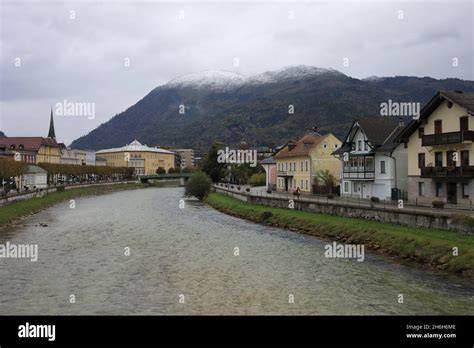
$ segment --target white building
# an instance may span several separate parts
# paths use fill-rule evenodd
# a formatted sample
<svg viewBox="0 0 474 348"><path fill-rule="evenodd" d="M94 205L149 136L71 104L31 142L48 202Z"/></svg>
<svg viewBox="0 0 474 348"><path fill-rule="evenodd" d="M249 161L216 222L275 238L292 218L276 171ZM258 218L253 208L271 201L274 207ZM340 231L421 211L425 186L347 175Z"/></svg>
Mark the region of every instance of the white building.
<svg viewBox="0 0 474 348"><path fill-rule="evenodd" d="M341 183L340 190L341 196L361 198L367 198L376 197L380 199L397 199L399 194L406 195L408 167L407 149L404 144L395 142L396 138L404 128L404 124L395 118L385 117L366 117L354 121L340 149L332 154L341 159Z"/></svg>
<svg viewBox="0 0 474 348"><path fill-rule="evenodd" d="M22 175L17 178L17 187L21 188L21 191L28 187L28 190L33 190L43 188L47 188L47 171L37 166L33 165L28 165L27 168L26 173Z"/></svg>

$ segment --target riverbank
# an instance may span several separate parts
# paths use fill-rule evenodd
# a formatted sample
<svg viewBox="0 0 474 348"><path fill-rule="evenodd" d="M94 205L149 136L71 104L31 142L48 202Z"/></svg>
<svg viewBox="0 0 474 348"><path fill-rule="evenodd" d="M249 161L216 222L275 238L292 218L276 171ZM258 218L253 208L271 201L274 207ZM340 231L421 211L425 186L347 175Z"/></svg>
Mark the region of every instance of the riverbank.
<svg viewBox="0 0 474 348"><path fill-rule="evenodd" d="M470 277L474 276L474 236L457 232L423 228L413 228L367 220L315 213L251 204L217 193L211 193L204 201L212 207L228 214L255 222L288 229L322 238L349 244L363 244L370 250L419 263L425 266L463 274ZM458 248L458 256L453 255L454 247Z"/></svg>
<svg viewBox="0 0 474 348"><path fill-rule="evenodd" d="M38 197L17 201L1 207L0 210L0 227L7 225L25 216L36 213L53 205L64 201L87 195L95 195L108 193L118 191L148 187L148 185L139 183L128 183L124 184L107 185L99 186L101 185L67 189L69 190L58 191L44 195L43 197Z"/></svg>

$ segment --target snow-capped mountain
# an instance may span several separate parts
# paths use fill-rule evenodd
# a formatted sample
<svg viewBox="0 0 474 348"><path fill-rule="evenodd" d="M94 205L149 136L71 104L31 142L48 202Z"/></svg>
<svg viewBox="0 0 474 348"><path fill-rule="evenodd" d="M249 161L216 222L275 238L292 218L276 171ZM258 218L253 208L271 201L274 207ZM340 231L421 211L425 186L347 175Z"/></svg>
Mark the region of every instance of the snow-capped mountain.
<svg viewBox="0 0 474 348"><path fill-rule="evenodd" d="M359 79L349 77L336 70L299 65L249 76L224 71L204 71L178 77L154 89L139 101L86 135L73 142L71 146L75 148L105 149L122 146L136 139L151 146L158 145L179 148L194 148L197 152L206 151L215 140L232 147L242 141L254 145L280 144L317 126L321 132L332 132L337 136L345 136L347 129L356 117L380 114L380 103L389 99L410 102L426 102L439 90L455 90L474 91L474 82L455 79L438 80L433 78L397 77ZM289 105L294 105L294 113L289 113Z"/></svg>
<svg viewBox="0 0 474 348"><path fill-rule="evenodd" d="M242 85L246 79L243 75L231 72L211 70L212 71L205 71L184 75L176 78L169 81L165 86L170 87L193 87L198 88L221 89L225 89Z"/></svg>
<svg viewBox="0 0 474 348"><path fill-rule="evenodd" d="M275 71L268 71L261 74L246 76L232 72L211 70L188 74L172 79L163 86L170 87L185 87L202 88L220 90L228 90L246 85L254 85L276 83L292 80L301 80L313 78L325 74L345 76L344 74L334 69L328 69L302 65L285 67Z"/></svg>
<svg viewBox="0 0 474 348"><path fill-rule="evenodd" d="M299 65L297 66L290 66L274 71L268 71L258 75L250 76L246 79L247 83L257 84L276 83L289 80L300 80L314 78L324 74L330 74L335 75L346 76L337 70L333 69L329 69L310 66L304 65Z"/></svg>

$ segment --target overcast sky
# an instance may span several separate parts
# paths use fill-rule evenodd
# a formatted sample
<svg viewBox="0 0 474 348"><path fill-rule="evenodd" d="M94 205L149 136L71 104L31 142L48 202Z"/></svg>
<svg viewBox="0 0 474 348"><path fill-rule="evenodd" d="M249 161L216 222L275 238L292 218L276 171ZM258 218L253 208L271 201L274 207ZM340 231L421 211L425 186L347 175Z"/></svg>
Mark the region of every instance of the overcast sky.
<svg viewBox="0 0 474 348"><path fill-rule="evenodd" d="M277 2L228 2L198 1L192 2L116 1L84 2L0 0L0 78L0 130L11 136L47 136L50 106L62 101L95 103L95 118L56 116L56 133L59 141L69 143L135 103L155 87L179 75L205 70L226 70L248 75L276 69L286 66L303 64L336 69L352 77L408 75L442 78L451 77L474 80L474 55L473 51L474 11L473 1L401 2L320 2L315 1ZM240 65L234 67L234 58L238 58ZM343 66L344 58L348 58L349 66ZM453 66L454 57L459 66Z"/></svg>

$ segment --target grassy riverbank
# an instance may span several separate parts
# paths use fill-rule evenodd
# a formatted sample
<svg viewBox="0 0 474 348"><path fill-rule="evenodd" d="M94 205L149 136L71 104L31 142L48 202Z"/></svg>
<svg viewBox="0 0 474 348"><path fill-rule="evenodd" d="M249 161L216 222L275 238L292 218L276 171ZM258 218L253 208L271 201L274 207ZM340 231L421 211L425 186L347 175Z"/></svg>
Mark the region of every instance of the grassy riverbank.
<svg viewBox="0 0 474 348"><path fill-rule="evenodd" d="M98 186L82 187L65 190L61 192L53 192L42 197L20 200L0 207L0 227L10 223L11 223L20 218L37 212L60 202L87 195L92 195L103 194L112 192L146 187L146 185L138 183L127 183L125 184L117 184Z"/></svg>
<svg viewBox="0 0 474 348"><path fill-rule="evenodd" d="M422 228L412 228L398 225L325 214L312 213L294 210L270 207L246 203L219 193L210 193L205 202L214 208L231 215L277 227L285 228L333 241L350 244L364 244L368 249L417 262L421 264L470 276L474 276L474 236L456 232ZM453 247L458 247L459 253L458 257L453 255Z"/></svg>

